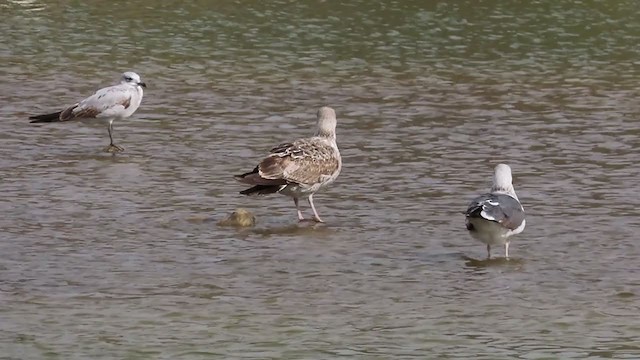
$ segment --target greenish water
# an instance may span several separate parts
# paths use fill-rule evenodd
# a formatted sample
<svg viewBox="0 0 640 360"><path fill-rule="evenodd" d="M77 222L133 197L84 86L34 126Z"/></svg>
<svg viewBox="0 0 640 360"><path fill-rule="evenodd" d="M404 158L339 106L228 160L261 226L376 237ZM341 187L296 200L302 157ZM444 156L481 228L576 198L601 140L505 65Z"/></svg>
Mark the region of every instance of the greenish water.
<svg viewBox="0 0 640 360"><path fill-rule="evenodd" d="M639 181L640 113L637 82L640 77L640 9L635 1L448 1L329 2L321 1L64 2L3 1L0 12L0 358L13 359L575 359L640 359ZM240 196L232 175L250 169L273 145L313 133L316 109L328 103L338 113L338 141L345 165L332 188L315 196L316 206L327 225L297 224L292 200L279 196L251 199ZM527 229L511 243L512 261L483 262L484 246L466 235L462 212L472 196L488 190L493 166L500 161L512 165L516 190L527 212ZM99 152L109 141L105 127L71 123L34 126L26 118L79 100L115 80L123 70L137 71L148 85L140 110L130 119L115 123L115 138L127 151L114 157ZM238 206L250 209L259 219L256 228L240 230L215 225Z"/></svg>

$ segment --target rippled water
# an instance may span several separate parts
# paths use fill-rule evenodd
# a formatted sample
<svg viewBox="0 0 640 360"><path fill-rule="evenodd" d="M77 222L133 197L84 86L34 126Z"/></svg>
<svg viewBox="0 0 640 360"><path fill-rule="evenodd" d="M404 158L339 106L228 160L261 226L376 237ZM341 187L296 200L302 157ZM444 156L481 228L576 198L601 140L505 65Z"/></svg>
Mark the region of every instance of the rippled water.
<svg viewBox="0 0 640 360"><path fill-rule="evenodd" d="M408 1L371 2L275 1L161 3L149 0L118 4L94 1L73 4L10 0L0 3L0 155L0 356L9 359L165 358L390 359L605 359L640 358L639 176L640 108L638 101L640 9L635 1L438 2ZM316 108L327 103L338 112L338 140L344 159L343 172L332 188L314 198L326 225L297 224L292 200L284 197L245 198L231 176L249 169L275 144L313 133ZM515 186L528 214L527 229L511 243L512 260L481 261L485 248L467 235L461 213L472 196L488 190L494 164L507 161L513 169ZM115 140L127 150L115 157L100 151L109 141L105 127L72 123L33 126L26 117L74 102L112 82L126 69L139 72L148 85L141 108L131 119L115 123ZM240 230L215 225L238 206L252 210L259 220L255 228Z"/></svg>

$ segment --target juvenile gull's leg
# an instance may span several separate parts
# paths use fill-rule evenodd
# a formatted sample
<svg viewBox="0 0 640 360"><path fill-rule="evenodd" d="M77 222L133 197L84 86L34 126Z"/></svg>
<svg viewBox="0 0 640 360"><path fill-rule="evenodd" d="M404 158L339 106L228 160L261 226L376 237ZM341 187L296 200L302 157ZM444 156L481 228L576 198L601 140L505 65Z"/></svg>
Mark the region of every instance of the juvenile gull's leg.
<svg viewBox="0 0 640 360"><path fill-rule="evenodd" d="M491 257L491 248L489 244L487 244L487 259L490 259Z"/></svg>
<svg viewBox="0 0 640 360"><path fill-rule="evenodd" d="M325 222L319 217L319 216L315 208L313 201L313 195L310 195L308 198L309 203L312 209L314 216L314 220L321 223Z"/></svg>
<svg viewBox="0 0 640 360"><path fill-rule="evenodd" d="M297 213L299 221L303 221L304 219L304 218L299 206L299 199L296 197L293 198L297 211Z"/></svg>

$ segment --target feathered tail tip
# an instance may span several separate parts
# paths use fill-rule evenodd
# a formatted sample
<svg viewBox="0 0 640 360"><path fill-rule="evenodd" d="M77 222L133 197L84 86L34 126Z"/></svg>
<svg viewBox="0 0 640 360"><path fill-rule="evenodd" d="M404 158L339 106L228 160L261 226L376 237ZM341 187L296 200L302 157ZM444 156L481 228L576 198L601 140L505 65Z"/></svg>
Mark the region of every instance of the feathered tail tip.
<svg viewBox="0 0 640 360"><path fill-rule="evenodd" d="M251 188L241 191L240 194L251 196L254 195L266 195L279 192L283 186L287 185L287 181L283 179L267 179L260 177L259 168L257 165L252 171L239 175L234 176L234 179L245 184L254 185Z"/></svg>
<svg viewBox="0 0 640 360"><path fill-rule="evenodd" d="M30 121L30 123L47 123L60 121L60 116L62 112L62 111L54 113L40 115L32 116L29 117Z"/></svg>
<svg viewBox="0 0 640 360"><path fill-rule="evenodd" d="M257 175L259 179L259 168L257 165L252 171L237 175L234 176L234 179L240 182L251 185L255 185L256 184L252 181L253 177L250 175Z"/></svg>
<svg viewBox="0 0 640 360"><path fill-rule="evenodd" d="M235 180L240 182L244 182L244 178L245 174L241 175L234 175L233 177Z"/></svg>
<svg viewBox="0 0 640 360"><path fill-rule="evenodd" d="M249 196L253 196L266 195L276 193L280 190L281 186L282 185L257 185L253 187L242 191L240 191L240 194Z"/></svg>
<svg viewBox="0 0 640 360"><path fill-rule="evenodd" d="M264 195L275 193L280 189L280 185L267 185L255 184L256 177L251 175L257 174L257 170L239 175L235 175L234 179L242 183L256 186L250 188L239 192L240 194L249 196Z"/></svg>

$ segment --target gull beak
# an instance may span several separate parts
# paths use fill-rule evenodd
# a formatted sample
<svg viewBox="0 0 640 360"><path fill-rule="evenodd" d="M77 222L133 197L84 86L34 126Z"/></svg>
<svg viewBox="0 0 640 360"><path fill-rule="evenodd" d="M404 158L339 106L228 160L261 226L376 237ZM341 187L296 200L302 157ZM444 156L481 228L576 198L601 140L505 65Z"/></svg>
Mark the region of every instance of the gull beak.
<svg viewBox="0 0 640 360"><path fill-rule="evenodd" d="M146 84L143 82L138 83L139 86L146 88Z"/></svg>

